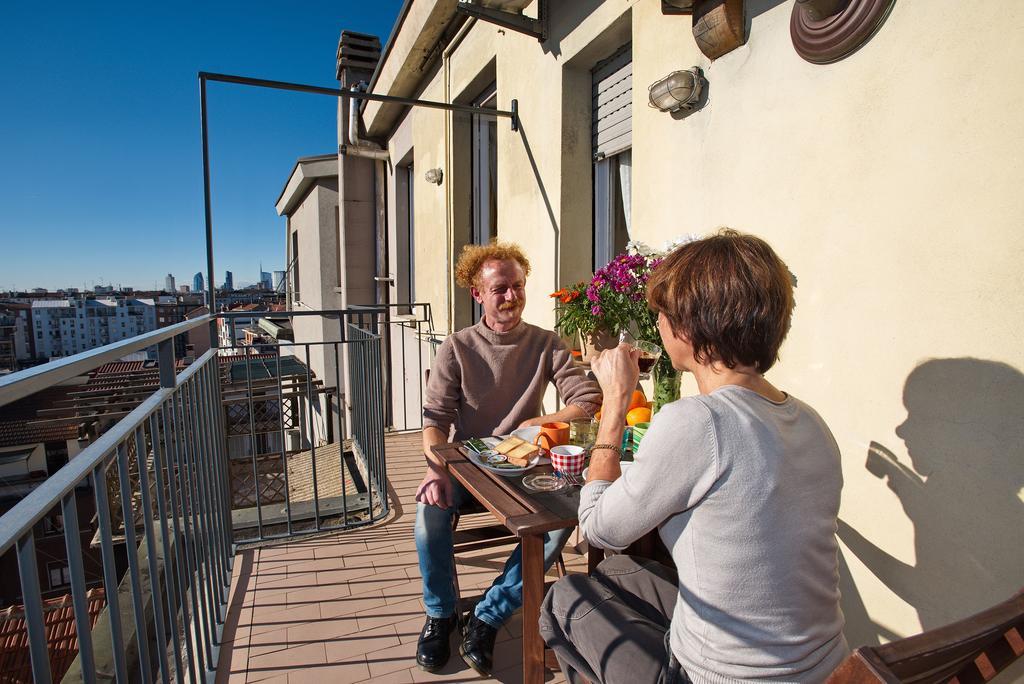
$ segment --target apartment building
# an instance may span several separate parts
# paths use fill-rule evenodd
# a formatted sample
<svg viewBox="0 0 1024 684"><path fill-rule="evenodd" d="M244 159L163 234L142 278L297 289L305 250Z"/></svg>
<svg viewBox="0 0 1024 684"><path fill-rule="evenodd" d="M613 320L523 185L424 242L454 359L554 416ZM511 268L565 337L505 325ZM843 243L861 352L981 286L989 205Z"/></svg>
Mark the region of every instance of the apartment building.
<svg viewBox="0 0 1024 684"><path fill-rule="evenodd" d="M25 363L29 362L33 357L33 339L29 333L31 326L31 307L24 303L12 303L0 302L0 372L17 370Z"/></svg>
<svg viewBox="0 0 1024 684"><path fill-rule="evenodd" d="M1024 544L1019 527L1024 393L1022 234L1024 168L1018 162L1024 147L1015 118L1024 99L1017 72L1024 46L1003 29L1024 27L1024 6L1004 6L988 16L956 0L845 3L701 2L646 0L592 2L408 0L367 86L376 94L482 107L476 114L378 101L357 104L357 126L351 129L345 100L339 105L339 258L380 285L360 293L374 302L428 301L441 332L455 331L477 320L470 296L455 286L452 265L463 245L499 238L522 244L532 262L525 319L550 328L555 318L548 292L589 277L630 239L655 245L725 225L763 236L786 260L799 281L793 328L770 380L821 410L840 443L846 484L840 522L843 605L850 643L877 643L966 616L1019 590ZM844 14L843 32L821 39L827 23L806 19L819 5ZM372 233L359 212L376 207ZM675 106L663 99L685 85ZM685 378L684 394L698 390ZM994 37L978 49L979 35Z"/></svg>
<svg viewBox="0 0 1024 684"><path fill-rule="evenodd" d="M117 298L113 299L82 299L36 300L32 302L32 332L37 358L45 359L67 356L132 337L157 329L156 302L152 299Z"/></svg>

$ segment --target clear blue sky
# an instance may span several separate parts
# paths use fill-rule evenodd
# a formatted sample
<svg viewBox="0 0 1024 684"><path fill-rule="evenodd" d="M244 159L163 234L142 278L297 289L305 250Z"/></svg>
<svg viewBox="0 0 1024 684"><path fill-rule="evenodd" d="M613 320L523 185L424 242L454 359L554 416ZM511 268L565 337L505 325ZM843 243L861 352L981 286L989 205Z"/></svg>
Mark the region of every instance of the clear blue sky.
<svg viewBox="0 0 1024 684"><path fill-rule="evenodd" d="M206 274L198 81L199 70L335 87L335 54L341 29L377 34L385 44L402 0L277 2L91 3L60 0L55 3L6 3L0 35L0 244L0 290L121 284L138 288L162 287L167 272L189 286L196 271ZM329 153L336 149L336 99L211 82L208 86L216 279L219 285L226 269L233 271L236 285L255 282L260 260L267 271L284 268L284 220L276 215L273 205L297 157Z"/></svg>

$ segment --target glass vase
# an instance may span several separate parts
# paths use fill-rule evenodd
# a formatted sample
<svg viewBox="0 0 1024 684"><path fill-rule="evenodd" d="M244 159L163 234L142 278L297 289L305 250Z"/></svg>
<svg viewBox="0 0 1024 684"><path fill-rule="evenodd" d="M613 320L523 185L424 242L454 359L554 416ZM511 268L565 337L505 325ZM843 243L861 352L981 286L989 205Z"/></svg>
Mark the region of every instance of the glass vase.
<svg viewBox="0 0 1024 684"><path fill-rule="evenodd" d="M670 358L664 353L654 368L652 373L653 385L653 402L652 415L657 413L661 407L679 399L681 384L681 373L672 367Z"/></svg>

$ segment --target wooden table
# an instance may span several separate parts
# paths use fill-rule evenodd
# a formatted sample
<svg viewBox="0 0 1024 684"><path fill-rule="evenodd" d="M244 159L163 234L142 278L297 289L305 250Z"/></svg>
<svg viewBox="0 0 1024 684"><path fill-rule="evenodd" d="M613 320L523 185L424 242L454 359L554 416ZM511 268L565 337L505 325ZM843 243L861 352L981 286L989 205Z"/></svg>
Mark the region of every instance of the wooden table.
<svg viewBox="0 0 1024 684"><path fill-rule="evenodd" d="M575 511L578 507L578 489L567 495L563 492L540 494L533 496L516 486L522 479L521 475L513 478L505 477L479 467L467 458L460 444L450 443L431 448L433 453L444 463L450 475L459 482L509 530L521 540L522 548L523 602L523 675L525 684L538 684L544 680L545 658L545 646L538 627L540 605L544 595L543 536L548 531L575 526L578 522ZM538 465L530 470L528 474L550 472L552 467ZM575 502L570 516L564 504L571 499ZM557 505L555 510L544 501ZM565 501L555 500L551 497L562 497Z"/></svg>

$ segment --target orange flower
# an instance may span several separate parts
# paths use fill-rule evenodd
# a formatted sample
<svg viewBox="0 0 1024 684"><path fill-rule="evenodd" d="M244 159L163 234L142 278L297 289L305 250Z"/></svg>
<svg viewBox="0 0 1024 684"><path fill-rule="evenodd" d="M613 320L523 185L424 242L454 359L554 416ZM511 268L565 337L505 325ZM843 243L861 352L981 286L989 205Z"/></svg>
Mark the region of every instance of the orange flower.
<svg viewBox="0 0 1024 684"><path fill-rule="evenodd" d="M563 288L549 295L550 298L562 298L566 295L567 289Z"/></svg>

